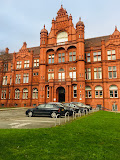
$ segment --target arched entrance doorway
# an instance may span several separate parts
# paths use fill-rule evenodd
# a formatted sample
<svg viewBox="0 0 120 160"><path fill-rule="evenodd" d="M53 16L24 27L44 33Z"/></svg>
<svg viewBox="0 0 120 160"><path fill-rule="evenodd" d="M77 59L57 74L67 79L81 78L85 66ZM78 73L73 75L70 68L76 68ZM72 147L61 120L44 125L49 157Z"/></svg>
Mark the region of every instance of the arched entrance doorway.
<svg viewBox="0 0 120 160"><path fill-rule="evenodd" d="M65 102L65 89L63 87L59 87L58 86L57 91L58 102Z"/></svg>

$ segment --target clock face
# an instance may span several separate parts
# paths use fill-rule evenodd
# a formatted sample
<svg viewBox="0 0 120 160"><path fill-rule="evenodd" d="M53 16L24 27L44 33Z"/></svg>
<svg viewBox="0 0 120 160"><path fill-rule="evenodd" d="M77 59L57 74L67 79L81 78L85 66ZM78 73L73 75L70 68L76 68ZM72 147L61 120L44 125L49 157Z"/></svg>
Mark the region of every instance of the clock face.
<svg viewBox="0 0 120 160"><path fill-rule="evenodd" d="M60 43L68 41L68 36L67 32L60 32L59 34L58 32L57 39L57 43Z"/></svg>

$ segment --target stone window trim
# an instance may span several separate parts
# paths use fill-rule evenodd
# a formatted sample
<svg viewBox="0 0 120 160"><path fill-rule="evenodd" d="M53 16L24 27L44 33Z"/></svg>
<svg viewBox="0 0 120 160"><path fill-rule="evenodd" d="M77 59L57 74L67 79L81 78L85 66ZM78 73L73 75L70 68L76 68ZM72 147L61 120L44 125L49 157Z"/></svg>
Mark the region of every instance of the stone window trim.
<svg viewBox="0 0 120 160"><path fill-rule="evenodd" d="M48 62L49 64L53 64L54 63L54 59L55 55L53 54L49 54L48 57Z"/></svg>
<svg viewBox="0 0 120 160"><path fill-rule="evenodd" d="M115 66L108 66L108 77L109 79L113 79L117 78L117 67Z"/></svg>
<svg viewBox="0 0 120 160"><path fill-rule="evenodd" d="M97 52L93 52L93 60L94 62L101 61L101 51Z"/></svg>
<svg viewBox="0 0 120 160"><path fill-rule="evenodd" d="M76 51L71 51L73 52L69 52L69 62L76 61Z"/></svg>
<svg viewBox="0 0 120 160"><path fill-rule="evenodd" d="M16 69L21 69L22 63L22 61L17 61L16 65Z"/></svg>
<svg viewBox="0 0 120 160"><path fill-rule="evenodd" d="M32 98L34 99L38 99L38 89L37 88L33 88Z"/></svg>
<svg viewBox="0 0 120 160"><path fill-rule="evenodd" d="M20 99L20 90L19 89L15 89L15 99Z"/></svg>
<svg viewBox="0 0 120 160"><path fill-rule="evenodd" d="M29 63L30 61L29 60L25 60L24 63L24 68L29 68Z"/></svg>
<svg viewBox="0 0 120 160"><path fill-rule="evenodd" d="M28 99L28 90L29 89L25 88L23 90L23 99Z"/></svg>
<svg viewBox="0 0 120 160"><path fill-rule="evenodd" d="M100 67L96 68L94 68L94 79L102 79L102 68Z"/></svg>
<svg viewBox="0 0 120 160"><path fill-rule="evenodd" d="M33 67L39 67L39 59L34 59L34 63Z"/></svg>
<svg viewBox="0 0 120 160"><path fill-rule="evenodd" d="M58 53L58 63L66 62L65 61L65 53Z"/></svg>
<svg viewBox="0 0 120 160"><path fill-rule="evenodd" d="M91 87L90 86L86 86L85 89L85 98L92 98L92 94Z"/></svg>
<svg viewBox="0 0 120 160"><path fill-rule="evenodd" d="M91 62L90 55L90 53L86 53L86 60L87 62Z"/></svg>
<svg viewBox="0 0 120 160"><path fill-rule="evenodd" d="M118 98L118 87L115 85L111 85L109 88L110 99L111 98Z"/></svg>
<svg viewBox="0 0 120 160"><path fill-rule="evenodd" d="M96 86L95 89L95 98L103 98L103 88L100 86Z"/></svg>
<svg viewBox="0 0 120 160"><path fill-rule="evenodd" d="M115 50L107 50L107 60L116 60L116 54Z"/></svg>

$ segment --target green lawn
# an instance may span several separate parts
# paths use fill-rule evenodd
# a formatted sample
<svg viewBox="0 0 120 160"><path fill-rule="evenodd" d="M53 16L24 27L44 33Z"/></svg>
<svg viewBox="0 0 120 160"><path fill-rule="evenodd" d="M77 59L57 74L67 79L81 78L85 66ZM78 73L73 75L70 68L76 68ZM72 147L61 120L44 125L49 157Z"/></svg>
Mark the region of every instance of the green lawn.
<svg viewBox="0 0 120 160"><path fill-rule="evenodd" d="M110 113L111 112L100 111L85 117L80 118L72 122L62 126L44 129L0 129L0 160L120 160L120 114Z"/></svg>

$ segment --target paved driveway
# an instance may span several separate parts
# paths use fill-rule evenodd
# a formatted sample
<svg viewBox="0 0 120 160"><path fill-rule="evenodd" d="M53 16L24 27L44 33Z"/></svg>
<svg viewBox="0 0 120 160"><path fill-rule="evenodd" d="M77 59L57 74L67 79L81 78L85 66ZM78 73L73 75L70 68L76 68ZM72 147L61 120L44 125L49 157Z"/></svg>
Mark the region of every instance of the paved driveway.
<svg viewBox="0 0 120 160"><path fill-rule="evenodd" d="M19 129L22 128L26 129L33 128L47 128L55 126L55 122L58 126L59 122L61 123L64 123L65 122L65 118L64 117L59 119L58 117L57 122L55 118L47 117L28 117L25 115L25 111L28 109L20 108L17 109L7 109L1 110L0 108L0 128L2 129L11 128L15 128Z"/></svg>

